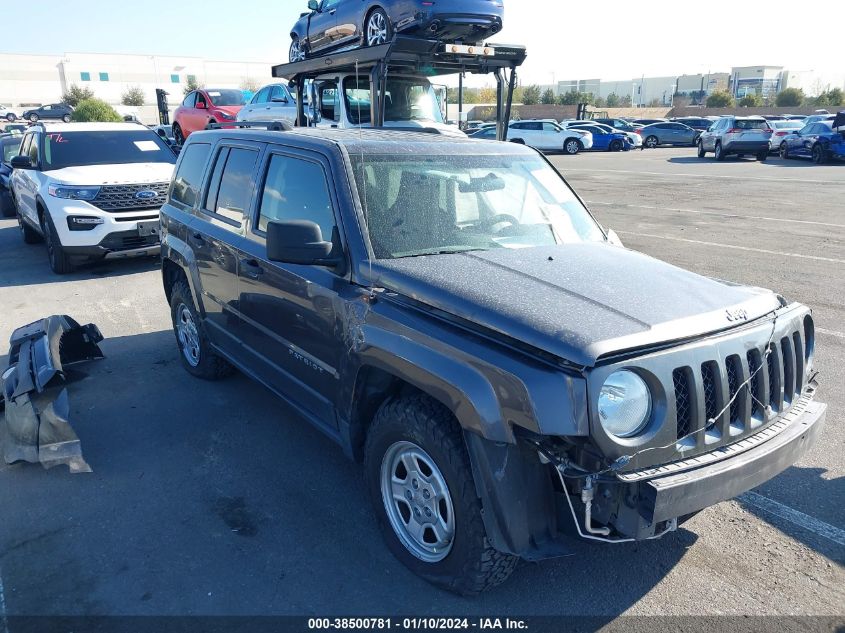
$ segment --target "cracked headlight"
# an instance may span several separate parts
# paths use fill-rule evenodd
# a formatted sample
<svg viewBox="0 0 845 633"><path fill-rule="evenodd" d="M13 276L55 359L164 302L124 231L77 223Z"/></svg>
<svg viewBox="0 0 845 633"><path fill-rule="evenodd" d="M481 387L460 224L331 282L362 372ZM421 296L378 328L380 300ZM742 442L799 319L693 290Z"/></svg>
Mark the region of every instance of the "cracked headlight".
<svg viewBox="0 0 845 633"><path fill-rule="evenodd" d="M637 435L644 429L648 422L651 414L652 404L651 394L644 380L630 370L620 370L608 377L601 389L598 400L598 412L601 424L608 433L620 438L629 438Z"/></svg>

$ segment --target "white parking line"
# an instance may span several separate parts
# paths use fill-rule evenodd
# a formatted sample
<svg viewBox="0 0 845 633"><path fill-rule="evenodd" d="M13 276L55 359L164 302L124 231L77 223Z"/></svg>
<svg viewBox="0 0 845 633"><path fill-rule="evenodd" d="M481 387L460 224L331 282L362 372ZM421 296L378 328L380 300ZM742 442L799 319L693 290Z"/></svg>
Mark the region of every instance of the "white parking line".
<svg viewBox="0 0 845 633"><path fill-rule="evenodd" d="M845 339L845 333L834 331L829 330L822 328L817 328L814 330L818 333L839 338Z"/></svg>
<svg viewBox="0 0 845 633"><path fill-rule="evenodd" d="M845 260L825 257L783 252L756 248L732 245L696 240L651 234L623 231L620 230L616 232L621 235L627 235L682 242L751 252L796 258L827 262L841 264L845 264Z"/></svg>
<svg viewBox="0 0 845 633"><path fill-rule="evenodd" d="M762 216L752 216L736 214L680 208L662 207L658 207L646 205L626 204L598 201L585 201L590 205L595 205L650 210L657 210L686 213L701 215L711 215L720 217L742 219L787 223L801 224L839 228L845 228L845 224L839 224L813 221L778 218L774 218Z"/></svg>
<svg viewBox="0 0 845 633"><path fill-rule="evenodd" d="M787 183L795 183L839 185L831 180L820 180L764 177L742 176L732 176L715 174L660 172L655 172L628 170L592 169L564 167L559 170L565 175L569 173L579 172L592 173L615 173L659 176L663 177L676 178L680 177L689 178L708 178L725 179L747 181L753 181Z"/></svg>
<svg viewBox="0 0 845 633"><path fill-rule="evenodd" d="M747 492L738 497L739 501L769 513L840 545L845 546L845 531L834 526L814 518L785 505L754 492Z"/></svg>
<svg viewBox="0 0 845 633"><path fill-rule="evenodd" d="M0 570L0 632L5 633L9 633L9 628L8 624L4 588L2 576L2 570Z"/></svg>

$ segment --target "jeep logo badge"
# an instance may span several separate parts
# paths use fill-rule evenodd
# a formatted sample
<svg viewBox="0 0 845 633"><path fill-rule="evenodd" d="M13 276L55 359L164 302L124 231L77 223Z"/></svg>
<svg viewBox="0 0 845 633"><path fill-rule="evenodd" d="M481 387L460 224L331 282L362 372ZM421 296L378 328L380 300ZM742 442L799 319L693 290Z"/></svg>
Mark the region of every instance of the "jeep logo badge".
<svg viewBox="0 0 845 633"><path fill-rule="evenodd" d="M726 312L727 319L731 322L744 321L748 321L748 316L747 312L743 309L739 309L733 310L728 309Z"/></svg>
<svg viewBox="0 0 845 633"><path fill-rule="evenodd" d="M139 191L135 194L135 199L145 200L149 200L154 198L158 195L155 191L147 190Z"/></svg>

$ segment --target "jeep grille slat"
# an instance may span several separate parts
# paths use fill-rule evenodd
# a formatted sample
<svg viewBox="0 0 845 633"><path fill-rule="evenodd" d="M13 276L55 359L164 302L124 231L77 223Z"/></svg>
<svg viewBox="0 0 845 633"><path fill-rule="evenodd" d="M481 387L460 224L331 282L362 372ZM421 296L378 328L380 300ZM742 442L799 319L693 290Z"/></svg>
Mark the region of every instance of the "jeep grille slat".
<svg viewBox="0 0 845 633"><path fill-rule="evenodd" d="M704 391L705 414L706 416L707 430L710 431L714 429L718 422L717 417L719 413L719 406L716 382L718 379L716 373L716 368L712 362L703 363L701 368Z"/></svg>
<svg viewBox="0 0 845 633"><path fill-rule="evenodd" d="M728 358L726 362L727 374L729 389L729 396L731 400L730 411L730 423L740 427L744 427L744 421L742 413L742 409L745 398L746 388L744 387L740 390L742 372L740 360L738 356L735 355Z"/></svg>
<svg viewBox="0 0 845 633"><path fill-rule="evenodd" d="M676 403L677 429L677 438L680 439L688 435L692 429L691 425L692 421L692 406L690 390L689 368L679 368L674 370L673 375Z"/></svg>
<svg viewBox="0 0 845 633"><path fill-rule="evenodd" d="M164 182L149 184L113 185L106 185L101 188L96 198L92 201L93 205L104 211L114 213L152 209L160 209L165 201L169 183ZM155 193L154 197L137 198L136 194L143 191L150 191Z"/></svg>

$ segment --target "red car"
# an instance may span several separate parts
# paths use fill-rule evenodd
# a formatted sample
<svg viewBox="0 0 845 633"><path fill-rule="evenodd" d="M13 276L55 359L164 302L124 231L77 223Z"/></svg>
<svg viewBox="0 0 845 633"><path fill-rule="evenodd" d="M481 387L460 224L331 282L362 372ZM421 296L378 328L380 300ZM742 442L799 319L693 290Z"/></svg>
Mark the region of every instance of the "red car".
<svg viewBox="0 0 845 633"><path fill-rule="evenodd" d="M242 91L235 89L208 89L204 88L190 92L176 111L172 128L175 141L177 145L182 145L187 137L193 132L205 129L211 123L223 123L235 121L238 113L246 103Z"/></svg>

